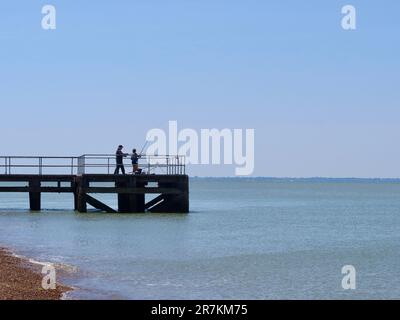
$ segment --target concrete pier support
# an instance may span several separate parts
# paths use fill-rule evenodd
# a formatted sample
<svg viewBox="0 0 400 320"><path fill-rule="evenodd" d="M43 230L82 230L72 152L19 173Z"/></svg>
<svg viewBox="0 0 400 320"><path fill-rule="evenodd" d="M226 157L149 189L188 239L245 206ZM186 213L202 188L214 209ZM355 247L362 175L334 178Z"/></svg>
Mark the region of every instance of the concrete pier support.
<svg viewBox="0 0 400 320"><path fill-rule="evenodd" d="M120 193L118 195L118 212L123 213L145 213L145 194L134 194L126 193L128 194ZM116 188L136 188L140 187L144 188L146 183L138 183L134 175L123 181L116 181Z"/></svg>
<svg viewBox="0 0 400 320"><path fill-rule="evenodd" d="M150 210L151 212L162 213L189 213L189 180L188 176L184 176L177 182L159 183L159 188L174 189L178 189L180 192L177 194L167 194L163 195L163 201L161 202Z"/></svg>
<svg viewBox="0 0 400 320"><path fill-rule="evenodd" d="M40 191L32 191L30 193L29 191L30 210L35 211L40 211L41 209L41 195ZM31 190L33 189L37 189L39 190L41 186L40 180L32 180L30 181L29 182L29 187Z"/></svg>
<svg viewBox="0 0 400 320"><path fill-rule="evenodd" d="M74 211L78 211L78 193L76 192L74 192Z"/></svg>
<svg viewBox="0 0 400 320"><path fill-rule="evenodd" d="M84 193L79 193L77 197L77 211L81 213L86 213L87 211L87 207L86 194Z"/></svg>
<svg viewBox="0 0 400 320"><path fill-rule="evenodd" d="M77 209L78 212L82 213L86 213L87 211L87 205L86 192L85 188L89 187L89 183L86 179L86 178L82 176L77 178L76 181L77 184L75 194L75 205Z"/></svg>
<svg viewBox="0 0 400 320"><path fill-rule="evenodd" d="M78 185L76 179L76 177L72 183L71 182L72 191L73 189L74 205L74 211L78 211Z"/></svg>
<svg viewBox="0 0 400 320"><path fill-rule="evenodd" d="M132 196L136 197L135 198L135 205L136 205L134 213L144 213L145 211L145 194L136 194ZM146 188L144 187L148 184L147 183L139 182L137 180L135 184L137 188Z"/></svg>

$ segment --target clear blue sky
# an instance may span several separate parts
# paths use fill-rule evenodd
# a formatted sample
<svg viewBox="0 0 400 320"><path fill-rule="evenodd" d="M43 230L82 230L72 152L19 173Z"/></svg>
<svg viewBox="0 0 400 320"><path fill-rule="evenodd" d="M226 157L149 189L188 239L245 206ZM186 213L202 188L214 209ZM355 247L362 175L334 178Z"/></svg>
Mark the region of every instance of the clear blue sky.
<svg viewBox="0 0 400 320"><path fill-rule="evenodd" d="M256 176L400 177L400 80L400 2L396 0L347 1L293 0L204 0L54 1L17 0L0 2L0 118L0 154L26 155L31 154L72 155L113 152L118 144L141 147L147 131L152 128L167 128L168 120L177 120L180 128L254 128L256 132ZM41 30L41 7L46 4L55 5L57 10L57 31ZM341 27L341 7L352 3L357 9L357 31L344 31ZM233 167L196 167L189 168L192 175L234 175Z"/></svg>

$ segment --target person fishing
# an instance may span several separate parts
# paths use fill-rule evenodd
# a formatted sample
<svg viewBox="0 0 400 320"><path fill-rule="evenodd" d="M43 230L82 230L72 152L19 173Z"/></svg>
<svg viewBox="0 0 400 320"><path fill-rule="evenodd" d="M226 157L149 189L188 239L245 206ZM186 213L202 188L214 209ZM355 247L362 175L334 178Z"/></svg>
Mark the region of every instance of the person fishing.
<svg viewBox="0 0 400 320"><path fill-rule="evenodd" d="M114 174L115 175L119 174L119 170L121 169L123 175L125 175L125 168L123 162L123 158L127 156L128 154L123 153L123 151L122 151L124 147L121 145L120 145L117 150L116 153L116 168Z"/></svg>
<svg viewBox="0 0 400 320"><path fill-rule="evenodd" d="M133 149L133 152L131 157L133 169L133 174L135 174L139 172L139 167L138 162L141 157L142 156L137 154L137 150L135 149Z"/></svg>

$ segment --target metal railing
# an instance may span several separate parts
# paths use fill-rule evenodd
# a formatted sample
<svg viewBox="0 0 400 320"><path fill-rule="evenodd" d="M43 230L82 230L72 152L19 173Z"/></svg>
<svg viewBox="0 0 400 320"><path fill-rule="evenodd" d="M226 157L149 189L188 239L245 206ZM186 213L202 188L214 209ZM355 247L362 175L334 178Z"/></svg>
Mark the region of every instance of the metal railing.
<svg viewBox="0 0 400 320"><path fill-rule="evenodd" d="M87 154L77 157L59 157L37 156L0 156L0 174L4 173L5 175L18 174L36 174L40 175L51 174L77 175L88 174L113 174L116 167L116 155L104 154ZM186 174L186 156L156 155L142 155L139 159L139 169L142 174L155 174L178 175L182 175ZM129 153L123 159L124 166L127 173L133 173L133 167Z"/></svg>

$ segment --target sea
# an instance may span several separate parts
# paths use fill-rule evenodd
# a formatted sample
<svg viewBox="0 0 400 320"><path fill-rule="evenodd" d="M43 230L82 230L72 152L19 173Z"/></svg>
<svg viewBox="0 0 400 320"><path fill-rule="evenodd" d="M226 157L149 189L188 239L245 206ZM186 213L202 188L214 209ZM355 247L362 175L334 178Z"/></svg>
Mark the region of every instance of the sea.
<svg viewBox="0 0 400 320"><path fill-rule="evenodd" d="M190 214L106 214L92 210L88 213L80 214L73 211L73 197L66 194L46 194L42 196L43 212L29 212L27 194L0 194L0 246L6 247L17 255L43 262L54 263L60 275L57 280L76 289L65 296L66 299L201 299L253 299L257 300L270 299L400 299L400 180L364 179L318 179L228 178L191 178L190 183ZM97 197L112 206L116 206L116 197L111 194ZM352 288L347 287L349 272L350 265Z"/></svg>

